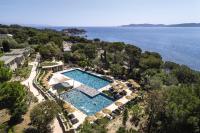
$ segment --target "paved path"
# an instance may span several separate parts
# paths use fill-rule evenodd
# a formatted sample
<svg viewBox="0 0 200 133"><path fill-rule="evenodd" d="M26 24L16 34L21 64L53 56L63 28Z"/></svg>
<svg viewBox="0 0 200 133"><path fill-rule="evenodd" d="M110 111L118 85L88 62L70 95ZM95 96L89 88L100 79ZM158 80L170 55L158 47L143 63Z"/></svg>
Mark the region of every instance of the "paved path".
<svg viewBox="0 0 200 133"><path fill-rule="evenodd" d="M30 74L29 78L22 82L20 82L24 85L29 87L31 92L38 98L38 102L41 102L45 100L44 98L39 92L33 85L33 81L37 73L36 71L38 63L38 58L39 60L38 54L34 62L32 62L29 64L33 66ZM57 119L54 119L53 124L54 129L53 127L53 133L63 133L62 128L61 128L59 123Z"/></svg>

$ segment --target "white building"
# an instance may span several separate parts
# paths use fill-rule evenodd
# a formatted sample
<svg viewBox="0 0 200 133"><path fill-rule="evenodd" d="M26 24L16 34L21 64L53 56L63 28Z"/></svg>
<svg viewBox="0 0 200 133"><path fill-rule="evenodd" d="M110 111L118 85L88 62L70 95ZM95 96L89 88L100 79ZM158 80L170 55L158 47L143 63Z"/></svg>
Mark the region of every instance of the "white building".
<svg viewBox="0 0 200 133"><path fill-rule="evenodd" d="M30 54L28 49L11 49L11 52L8 52L4 53L4 55L0 57L0 61L3 61L5 66L10 68L10 69L14 71L15 70L24 63L26 56L27 58Z"/></svg>
<svg viewBox="0 0 200 133"><path fill-rule="evenodd" d="M72 43L70 42L63 41L63 51L66 52L70 52L71 50Z"/></svg>

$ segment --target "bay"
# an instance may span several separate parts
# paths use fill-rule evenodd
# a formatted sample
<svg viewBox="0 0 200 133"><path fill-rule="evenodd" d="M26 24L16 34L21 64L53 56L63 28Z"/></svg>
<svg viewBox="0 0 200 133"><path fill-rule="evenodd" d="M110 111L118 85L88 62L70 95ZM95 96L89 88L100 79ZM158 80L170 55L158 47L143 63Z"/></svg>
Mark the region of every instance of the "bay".
<svg viewBox="0 0 200 133"><path fill-rule="evenodd" d="M91 39L98 38L105 41L118 41L128 43L139 47L144 51L150 51L157 52L161 54L164 60L172 61L177 63L186 65L196 70L200 70L200 28L196 27L141 27L84 27L83 29L87 30L86 35L88 39Z"/></svg>

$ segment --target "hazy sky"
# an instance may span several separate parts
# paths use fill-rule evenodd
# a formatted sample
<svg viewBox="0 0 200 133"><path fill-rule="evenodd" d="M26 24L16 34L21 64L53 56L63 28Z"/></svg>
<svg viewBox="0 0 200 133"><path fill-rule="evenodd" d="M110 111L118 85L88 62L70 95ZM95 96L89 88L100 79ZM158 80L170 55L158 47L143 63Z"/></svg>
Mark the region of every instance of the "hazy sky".
<svg viewBox="0 0 200 133"><path fill-rule="evenodd" d="M0 23L6 23L29 24L41 24L59 26L114 26L133 23L162 23L167 24L189 22L200 22L200 0L0 0Z"/></svg>

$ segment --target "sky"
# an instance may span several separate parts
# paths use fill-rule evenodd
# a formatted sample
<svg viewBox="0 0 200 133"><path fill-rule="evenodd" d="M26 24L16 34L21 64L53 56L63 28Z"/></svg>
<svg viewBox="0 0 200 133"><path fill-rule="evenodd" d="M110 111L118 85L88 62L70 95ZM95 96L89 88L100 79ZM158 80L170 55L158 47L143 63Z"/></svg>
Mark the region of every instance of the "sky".
<svg viewBox="0 0 200 133"><path fill-rule="evenodd" d="M0 0L0 23L5 24L33 24L38 25L61 26L116 26L128 24L142 24L140 23L165 24L187 23L190 22L200 22L200 0Z"/></svg>

